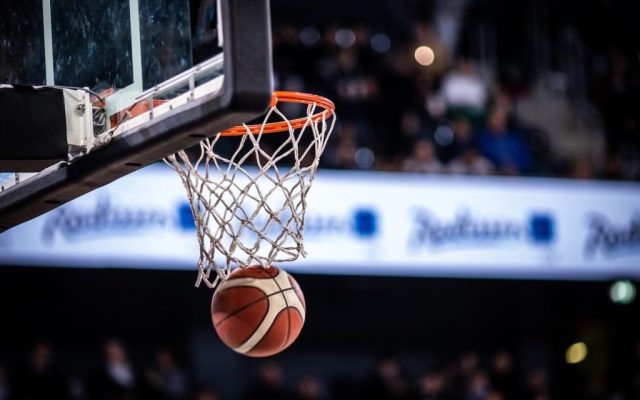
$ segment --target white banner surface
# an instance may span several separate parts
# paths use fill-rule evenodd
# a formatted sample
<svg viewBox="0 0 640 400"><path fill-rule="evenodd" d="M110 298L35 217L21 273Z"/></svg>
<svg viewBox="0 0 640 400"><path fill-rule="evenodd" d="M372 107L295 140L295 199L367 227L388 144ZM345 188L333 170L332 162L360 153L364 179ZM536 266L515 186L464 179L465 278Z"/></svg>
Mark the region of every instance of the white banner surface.
<svg viewBox="0 0 640 400"><path fill-rule="evenodd" d="M608 279L620 277L640 277L640 185L633 183L590 182L558 179L432 176L391 173L321 171L309 195L305 239L308 258L283 266L295 272L354 274L510 278L571 279ZM10 265L195 269L198 253L193 222L183 189L177 176L164 166L154 165L97 190L34 220L0 234L0 263Z"/></svg>

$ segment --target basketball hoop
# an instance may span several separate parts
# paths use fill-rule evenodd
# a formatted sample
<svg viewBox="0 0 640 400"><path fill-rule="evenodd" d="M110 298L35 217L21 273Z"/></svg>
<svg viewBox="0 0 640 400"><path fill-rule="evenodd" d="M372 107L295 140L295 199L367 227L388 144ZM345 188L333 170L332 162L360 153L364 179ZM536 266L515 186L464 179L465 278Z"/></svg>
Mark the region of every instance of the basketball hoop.
<svg viewBox="0 0 640 400"><path fill-rule="evenodd" d="M268 267L273 263L292 261L305 256L303 237L307 194L314 179L321 155L336 122L335 107L331 101L320 96L295 92L277 91L273 94L271 106L261 123L253 125L243 124L218 133L200 143L199 151L190 156L191 152L184 150L165 158L165 162L178 173L185 188L195 222L200 250L196 287L202 282L213 289L220 280L226 280L233 268L257 265ZM294 103L306 106L306 116L288 119L278 105ZM280 132L284 135L270 135Z"/></svg>

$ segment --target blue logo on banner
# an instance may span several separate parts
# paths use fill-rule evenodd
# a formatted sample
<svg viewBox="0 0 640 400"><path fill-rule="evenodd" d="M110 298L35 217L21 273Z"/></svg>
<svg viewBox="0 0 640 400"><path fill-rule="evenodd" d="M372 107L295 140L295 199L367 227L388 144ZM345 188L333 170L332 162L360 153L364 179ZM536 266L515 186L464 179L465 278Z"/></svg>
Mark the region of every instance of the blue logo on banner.
<svg viewBox="0 0 640 400"><path fill-rule="evenodd" d="M373 210L369 209L360 209L355 211L353 215L354 228L354 232L359 236L364 237L371 237L377 234L378 228L377 214Z"/></svg>
<svg viewBox="0 0 640 400"><path fill-rule="evenodd" d="M189 202L183 202L178 208L178 221L179 225L182 230L193 230L196 228L194 219Z"/></svg>
<svg viewBox="0 0 640 400"><path fill-rule="evenodd" d="M533 241L537 243L544 244L551 242L554 238L554 220L550 215L546 214L534 214L530 217L529 224L529 229L530 237Z"/></svg>

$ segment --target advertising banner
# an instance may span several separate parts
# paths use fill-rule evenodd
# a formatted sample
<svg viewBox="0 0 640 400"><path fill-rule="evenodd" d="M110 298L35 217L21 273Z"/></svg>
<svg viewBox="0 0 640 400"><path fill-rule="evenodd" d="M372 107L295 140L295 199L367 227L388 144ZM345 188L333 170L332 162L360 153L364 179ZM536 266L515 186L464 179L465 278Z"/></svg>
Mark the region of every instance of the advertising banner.
<svg viewBox="0 0 640 400"><path fill-rule="evenodd" d="M320 273L536 279L611 279L621 277L640 277L640 184L533 178L431 176L396 173L321 171L308 196L308 208L304 237L308 257L283 266L294 272ZM97 190L34 220L0 234L0 264L87 267L112 267L195 270L198 252L193 221L183 188L174 172L161 165L154 165Z"/></svg>

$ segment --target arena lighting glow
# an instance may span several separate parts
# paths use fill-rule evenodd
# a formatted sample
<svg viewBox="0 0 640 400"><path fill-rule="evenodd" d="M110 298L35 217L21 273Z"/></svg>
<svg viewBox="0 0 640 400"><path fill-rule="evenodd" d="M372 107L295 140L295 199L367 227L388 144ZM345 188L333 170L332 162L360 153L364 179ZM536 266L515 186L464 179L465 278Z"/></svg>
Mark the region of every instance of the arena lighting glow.
<svg viewBox="0 0 640 400"><path fill-rule="evenodd" d="M583 342L576 342L568 347L565 354L565 359L568 364L577 364L585 360L588 354L588 350L587 345Z"/></svg>
<svg viewBox="0 0 640 400"><path fill-rule="evenodd" d="M415 51L414 55L415 59L420 65L427 66L431 65L435 61L435 56L434 52L430 47L426 46L419 46Z"/></svg>
<svg viewBox="0 0 640 400"><path fill-rule="evenodd" d="M376 52L380 53L384 53L390 50L391 44L390 38L386 34L382 33L376 33L371 37L370 42L371 46Z"/></svg>
<svg viewBox="0 0 640 400"><path fill-rule="evenodd" d="M610 288L609 294L611 299L614 303L623 304L628 304L632 302L635 298L636 294L636 290L635 286L631 281L627 280L620 280L613 283Z"/></svg>
<svg viewBox="0 0 640 400"><path fill-rule="evenodd" d="M436 143L442 146L448 146L453 142L455 135L453 131L449 126L445 125L441 125L436 128L434 135L434 139Z"/></svg>
<svg viewBox="0 0 640 400"><path fill-rule="evenodd" d="M355 151L354 160L356 164L359 168L366 169L372 167L375 161L375 156L372 150L366 147L362 147Z"/></svg>
<svg viewBox="0 0 640 400"><path fill-rule="evenodd" d="M335 34L335 41L338 46L342 48L348 48L354 45L356 40L355 33L351 29L343 28L337 30Z"/></svg>
<svg viewBox="0 0 640 400"><path fill-rule="evenodd" d="M308 26L301 30L299 36L300 40L305 46L310 47L314 45L320 41L321 37L320 33L314 26Z"/></svg>

